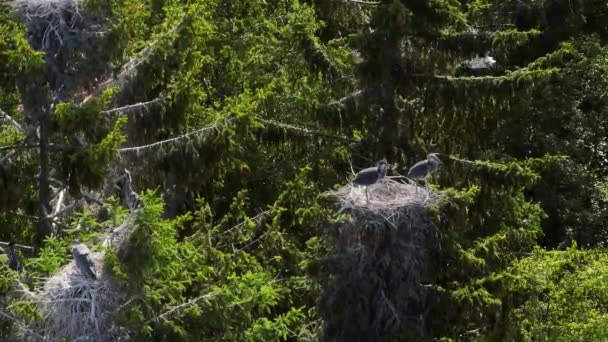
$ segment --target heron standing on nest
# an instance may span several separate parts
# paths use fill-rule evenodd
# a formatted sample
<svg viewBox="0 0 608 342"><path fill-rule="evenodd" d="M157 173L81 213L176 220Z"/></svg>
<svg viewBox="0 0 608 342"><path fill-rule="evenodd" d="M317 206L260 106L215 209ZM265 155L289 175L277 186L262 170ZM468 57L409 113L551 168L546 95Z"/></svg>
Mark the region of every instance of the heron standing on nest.
<svg viewBox="0 0 608 342"><path fill-rule="evenodd" d="M357 173L355 179L353 180L353 184L365 186L366 203L369 203L368 192L368 186L374 184L381 179L385 177L388 165L387 161L384 159L376 163L376 167L370 167L362 170Z"/></svg>
<svg viewBox="0 0 608 342"><path fill-rule="evenodd" d="M79 270L83 275L92 279L97 279L95 271L95 266L92 258L91 257L91 252L86 245L76 240L72 244L72 254Z"/></svg>
<svg viewBox="0 0 608 342"><path fill-rule="evenodd" d="M427 193L427 198L430 193L428 183L428 177L442 166L442 162L439 158L439 153L431 153L427 155L427 159L419 162L414 165L409 169L408 173L408 177L414 180L424 180ZM418 185L416 182L416 194L418 189Z"/></svg>

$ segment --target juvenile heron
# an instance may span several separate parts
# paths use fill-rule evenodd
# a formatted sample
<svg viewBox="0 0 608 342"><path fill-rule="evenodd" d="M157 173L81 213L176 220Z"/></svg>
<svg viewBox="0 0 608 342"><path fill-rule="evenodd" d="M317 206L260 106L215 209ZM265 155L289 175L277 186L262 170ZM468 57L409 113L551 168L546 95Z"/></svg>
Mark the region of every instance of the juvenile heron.
<svg viewBox="0 0 608 342"><path fill-rule="evenodd" d="M19 257L15 249L15 243L14 241L10 241L8 245L7 251L8 263L9 268L19 272L23 269L23 267Z"/></svg>
<svg viewBox="0 0 608 342"><path fill-rule="evenodd" d="M374 184L381 179L385 177L388 165L387 161L384 159L376 163L376 167L370 167L362 170L357 173L355 179L353 180L353 184L365 186L366 199L366 203L370 202L369 201L368 194L368 186Z"/></svg>
<svg viewBox="0 0 608 342"><path fill-rule="evenodd" d="M429 194L429 188L427 178L434 172L440 168L443 164L439 158L439 153L431 153L427 155L427 159L419 162L414 165L409 169L408 173L408 177L415 180L424 180L427 193L427 197ZM418 186L416 182L416 194Z"/></svg>
<svg viewBox="0 0 608 342"><path fill-rule="evenodd" d="M83 275L92 279L97 279L94 263L91 257L91 252L87 246L77 240L76 240L71 244L72 250L72 254L79 270Z"/></svg>

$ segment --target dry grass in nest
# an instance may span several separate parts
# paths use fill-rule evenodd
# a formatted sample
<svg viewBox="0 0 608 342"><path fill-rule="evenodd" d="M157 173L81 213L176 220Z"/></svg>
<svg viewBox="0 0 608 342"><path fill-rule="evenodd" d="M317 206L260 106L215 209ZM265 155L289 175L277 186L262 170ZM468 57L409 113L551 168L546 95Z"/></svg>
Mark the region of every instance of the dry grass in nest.
<svg viewBox="0 0 608 342"><path fill-rule="evenodd" d="M103 273L103 253L93 253L98 279L91 279L81 274L74 261L72 261L45 282L43 288L38 292L29 294L30 299L38 303L42 316L42 320L36 324L30 326L38 335L32 336L32 331L21 331L20 335L29 340L35 340L39 336L44 336L45 340L56 341L62 340L77 341L115 341L121 336L112 326L112 321L123 299L121 293L115 288L111 279Z"/></svg>
<svg viewBox="0 0 608 342"><path fill-rule="evenodd" d="M387 177L375 184L368 187L368 195L369 201L366 200L365 187L355 185L351 183L329 194L336 197L340 212L345 212L350 213L354 220L359 220L372 221L376 220L385 221L395 228L397 228L402 214L407 213L409 208L423 209L431 205L440 199L440 195L432 191L428 195L425 187L417 186L413 183L406 183L398 181L394 178Z"/></svg>

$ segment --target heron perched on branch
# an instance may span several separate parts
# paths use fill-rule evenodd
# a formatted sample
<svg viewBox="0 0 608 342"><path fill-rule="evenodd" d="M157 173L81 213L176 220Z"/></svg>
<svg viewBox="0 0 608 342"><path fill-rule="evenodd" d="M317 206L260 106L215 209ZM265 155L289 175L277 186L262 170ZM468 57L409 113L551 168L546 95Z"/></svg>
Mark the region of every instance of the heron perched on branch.
<svg viewBox="0 0 608 342"><path fill-rule="evenodd" d="M91 256L91 252L86 245L76 240L71 244L72 250L72 254L79 270L83 275L92 279L97 279L94 262Z"/></svg>
<svg viewBox="0 0 608 342"><path fill-rule="evenodd" d="M408 173L408 177L414 180L424 180L427 193L427 197L429 194L428 177L442 166L442 162L439 158L439 153L431 153L427 155L427 159L419 162L414 165L409 169ZM416 193L418 189L417 182L416 185Z"/></svg>
<svg viewBox="0 0 608 342"><path fill-rule="evenodd" d="M370 202L369 201L368 194L368 186L374 184L381 179L385 177L388 165L387 161L384 159L376 163L376 167L370 167L362 170L357 173L355 179L353 180L353 184L365 186L366 199L366 203Z"/></svg>

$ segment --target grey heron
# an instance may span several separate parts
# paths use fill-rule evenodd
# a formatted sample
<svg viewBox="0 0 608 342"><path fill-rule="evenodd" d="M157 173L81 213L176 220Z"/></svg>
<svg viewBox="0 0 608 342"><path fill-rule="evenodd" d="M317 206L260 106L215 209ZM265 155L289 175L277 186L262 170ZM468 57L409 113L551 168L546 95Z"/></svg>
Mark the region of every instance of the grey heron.
<svg viewBox="0 0 608 342"><path fill-rule="evenodd" d="M429 190L427 178L434 172L440 168L443 164L439 157L439 153L431 153L427 155L427 159L419 162L414 165L409 169L408 173L408 177L415 180L424 180L427 192L427 196L430 194ZM417 193L418 186L416 182L416 191Z"/></svg>
<svg viewBox="0 0 608 342"><path fill-rule="evenodd" d="M86 245L76 240L71 244L72 250L72 254L79 270L83 275L92 279L97 279L94 262L91 256L91 252Z"/></svg>
<svg viewBox="0 0 608 342"><path fill-rule="evenodd" d="M14 241L10 241L8 245L7 251L8 263L9 268L19 272L23 269L20 259L15 249L15 243Z"/></svg>
<svg viewBox="0 0 608 342"><path fill-rule="evenodd" d="M385 177L388 165L387 161L384 159L375 164L377 166L367 168L362 170L357 173L355 179L353 180L353 184L365 186L366 199L366 203L370 202L369 201L368 194L368 186L374 184L381 179Z"/></svg>

